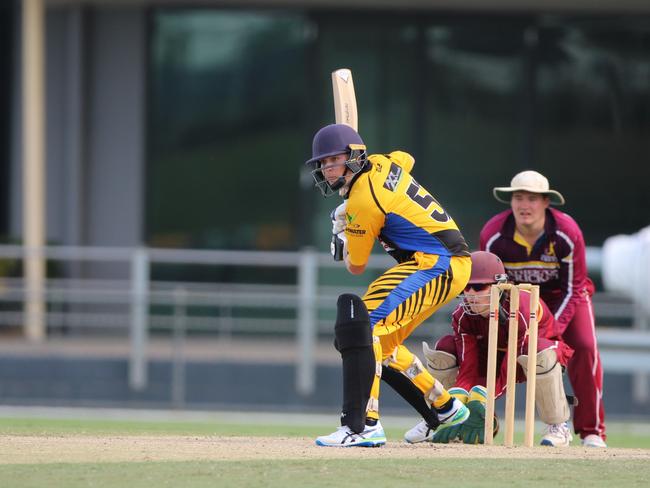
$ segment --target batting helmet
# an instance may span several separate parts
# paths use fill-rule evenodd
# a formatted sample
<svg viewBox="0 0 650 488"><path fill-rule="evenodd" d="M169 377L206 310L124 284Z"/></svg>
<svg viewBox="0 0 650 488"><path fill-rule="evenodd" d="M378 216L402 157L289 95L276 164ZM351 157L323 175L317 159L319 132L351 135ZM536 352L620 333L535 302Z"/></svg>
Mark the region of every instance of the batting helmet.
<svg viewBox="0 0 650 488"><path fill-rule="evenodd" d="M357 132L349 126L342 124L331 124L320 129L313 138L312 151L312 158L307 160L305 164L312 168L311 172L318 187L325 197L330 196L345 185L345 176L340 177L333 183L327 182L322 173L321 160L327 157L342 154L349 154L348 160L344 164L354 174L361 172L367 165L366 146Z"/></svg>
<svg viewBox="0 0 650 488"><path fill-rule="evenodd" d="M471 253L472 268L470 278L468 284L484 284L502 282L507 280L507 276L505 272L504 265L499 257L492 253L484 251L478 251Z"/></svg>

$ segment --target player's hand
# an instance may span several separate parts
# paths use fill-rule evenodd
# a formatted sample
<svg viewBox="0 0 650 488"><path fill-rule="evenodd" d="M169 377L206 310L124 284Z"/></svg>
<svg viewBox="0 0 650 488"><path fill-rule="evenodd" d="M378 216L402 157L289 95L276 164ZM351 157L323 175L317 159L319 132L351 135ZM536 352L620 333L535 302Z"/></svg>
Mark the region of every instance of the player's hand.
<svg viewBox="0 0 650 488"><path fill-rule="evenodd" d="M330 216L332 221L332 234L336 235L344 231L347 225L346 218L346 207L347 199L335 209L331 212Z"/></svg>
<svg viewBox="0 0 650 488"><path fill-rule="evenodd" d="M335 261L343 261L348 254L347 249L347 238L344 231L337 234L332 235L331 248L331 253Z"/></svg>

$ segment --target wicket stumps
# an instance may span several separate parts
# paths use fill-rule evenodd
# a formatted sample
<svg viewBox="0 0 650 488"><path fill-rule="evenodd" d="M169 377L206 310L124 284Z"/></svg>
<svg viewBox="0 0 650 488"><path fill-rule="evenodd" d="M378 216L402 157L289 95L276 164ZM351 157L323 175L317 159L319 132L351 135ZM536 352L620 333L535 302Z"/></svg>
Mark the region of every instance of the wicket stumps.
<svg viewBox="0 0 650 488"><path fill-rule="evenodd" d="M536 374L536 360L538 336L538 321L537 312L539 304L539 286L524 283L516 285L506 283L491 285L490 298L487 376L487 399L485 420L484 443L491 446L494 442L493 435L493 421L495 405L495 395L497 348L498 338L499 300L501 291L509 291L510 295L507 359L507 375L506 400L504 426L504 446L513 446L514 430L515 396L517 353L518 320L520 293L523 290L530 293L530 311L528 337L528 351L525 417L524 447L533 447L534 429Z"/></svg>

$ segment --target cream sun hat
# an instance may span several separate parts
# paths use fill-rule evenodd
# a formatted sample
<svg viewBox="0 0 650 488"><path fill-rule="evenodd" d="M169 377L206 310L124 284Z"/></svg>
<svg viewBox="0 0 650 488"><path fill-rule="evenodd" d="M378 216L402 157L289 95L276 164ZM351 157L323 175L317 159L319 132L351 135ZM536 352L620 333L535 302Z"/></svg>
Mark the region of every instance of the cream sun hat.
<svg viewBox="0 0 650 488"><path fill-rule="evenodd" d="M540 193L550 197L550 203L554 205L562 205L566 202L563 197L559 192L550 189L548 179L538 172L529 170L518 173L514 176L511 181L510 187L497 187L493 188L493 195L499 201L505 203L510 203L512 193L518 191L524 191L534 193Z"/></svg>

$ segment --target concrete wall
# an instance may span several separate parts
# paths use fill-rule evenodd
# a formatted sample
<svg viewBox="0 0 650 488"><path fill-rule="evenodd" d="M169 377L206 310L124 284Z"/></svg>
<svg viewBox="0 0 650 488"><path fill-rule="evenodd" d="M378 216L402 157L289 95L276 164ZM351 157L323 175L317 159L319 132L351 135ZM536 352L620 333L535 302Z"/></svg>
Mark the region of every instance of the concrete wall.
<svg viewBox="0 0 650 488"><path fill-rule="evenodd" d="M141 244L143 239L144 183L145 35L145 16L142 8L125 6L94 8L61 6L48 9L46 22L47 90L47 144L46 157L47 185L47 239L53 242L72 245L129 246ZM16 51L17 67L14 100L10 229L14 236L22 235L22 171L20 99L20 31Z"/></svg>
<svg viewBox="0 0 650 488"><path fill-rule="evenodd" d="M167 408L175 406L195 409L262 410L329 412L335 420L341 404L341 367L319 364L316 371L316 391L309 397L300 397L295 390L295 369L291 363L269 364L257 362L218 360L211 362L190 361L185 366L185 381L184 398L182 402L173 403L173 366L169 361L157 360L149 362L149 384L145 390L136 393L128 388L128 364L126 359L101 357L92 358L43 356L13 356L0 358L0 404ZM625 374L606 374L604 400L608 419L630 417L647 419L649 414L647 404L633 401L629 394L632 388L633 375ZM381 412L412 415L415 423L418 414L386 384L381 383ZM525 387L519 384L516 399L517 415L522 418L525 404ZM502 416L504 403L504 396L497 403L497 412ZM566 380L567 393L571 391Z"/></svg>

